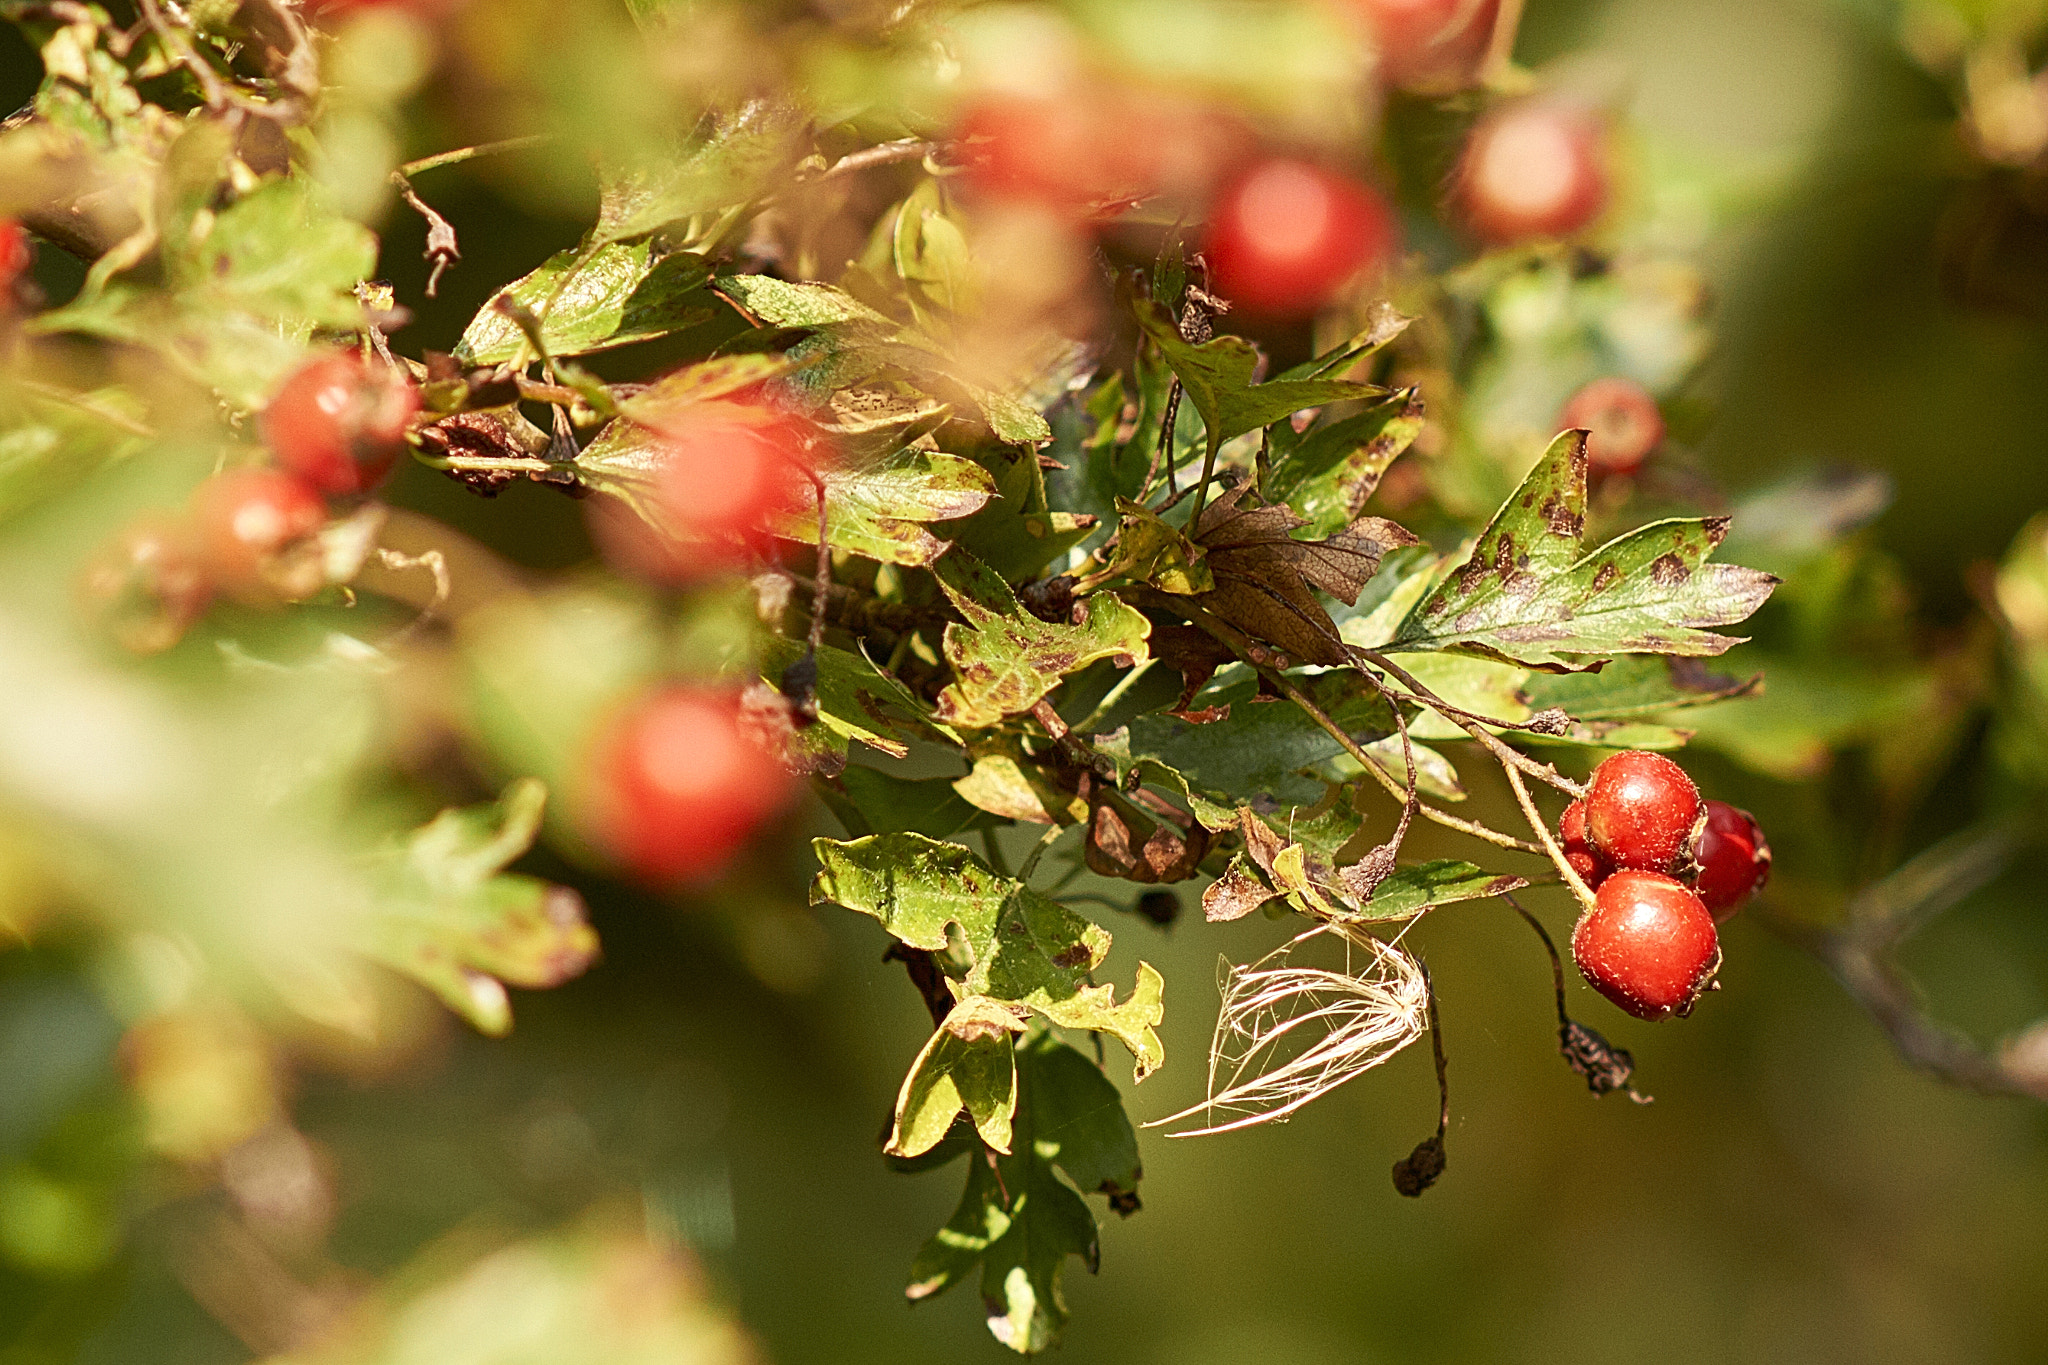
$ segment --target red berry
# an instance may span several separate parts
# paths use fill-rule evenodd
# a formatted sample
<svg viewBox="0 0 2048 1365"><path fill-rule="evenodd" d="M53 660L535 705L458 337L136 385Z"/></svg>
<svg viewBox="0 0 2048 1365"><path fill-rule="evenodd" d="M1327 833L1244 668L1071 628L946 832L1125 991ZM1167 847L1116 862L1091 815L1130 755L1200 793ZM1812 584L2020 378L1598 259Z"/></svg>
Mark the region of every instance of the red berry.
<svg viewBox="0 0 2048 1365"><path fill-rule="evenodd" d="M367 492L387 474L402 448L408 423L419 407L418 391L402 373L390 367L365 365L352 353L335 352L311 358L284 381L264 411L261 423L263 435L280 464L328 495Z"/></svg>
<svg viewBox="0 0 2048 1365"><path fill-rule="evenodd" d="M319 533L328 521L328 508L312 487L294 475L268 468L239 468L215 475L194 491L192 505L200 555L217 585L243 600L259 603L306 598L326 584L326 575Z"/></svg>
<svg viewBox="0 0 2048 1365"><path fill-rule="evenodd" d="M33 261L33 249L26 231L18 221L11 219L0 219L0 307L4 305L17 280L27 272Z"/></svg>
<svg viewBox="0 0 2048 1365"><path fill-rule="evenodd" d="M966 146L966 182L984 198L1031 203L1071 214L1117 208L1164 191L1186 193L1207 190L1240 139L1231 123L1206 106L1179 102L1157 92L1103 87L1075 87L1057 95L983 94L964 106L954 135Z"/></svg>
<svg viewBox="0 0 2048 1365"><path fill-rule="evenodd" d="M609 725L594 748L590 785L590 812L596 839L636 874L656 883L705 876L720 870L753 830L786 802L793 788L793 778L742 725L740 697L730 689L677 682L640 697Z"/></svg>
<svg viewBox="0 0 2048 1365"><path fill-rule="evenodd" d="M1352 0L1373 31L1381 74L1386 85L1431 93L1446 93L1471 85L1489 48L1498 19L1500 0Z"/></svg>
<svg viewBox="0 0 2048 1365"><path fill-rule="evenodd" d="M743 561L749 550L761 551L772 541L771 519L793 511L815 508L815 495L807 471L818 462L806 429L799 420L766 406L731 402L708 402L687 406L662 424L656 501L676 539L664 546L663 570L650 576L674 579L689 578ZM645 570L655 562L629 556Z"/></svg>
<svg viewBox="0 0 2048 1365"><path fill-rule="evenodd" d="M1589 841L1586 833L1585 804L1584 800L1574 800L1563 810L1558 827L1559 840L1567 862L1592 889L1597 889L1613 869L1612 863Z"/></svg>
<svg viewBox="0 0 2048 1365"><path fill-rule="evenodd" d="M1399 227L1391 210L1372 189L1326 169L1303 161L1275 158L1257 164L1223 190L1212 212L1204 249L1216 291L1250 313L1276 317L1298 317L1317 311L1357 274L1383 269L1396 251Z"/></svg>
<svg viewBox="0 0 2048 1365"><path fill-rule="evenodd" d="M1606 377L1585 385L1568 400L1560 415L1561 428L1587 430L1587 455L1594 473L1631 474L1662 441L1666 430L1657 403L1643 387L1626 378Z"/></svg>
<svg viewBox="0 0 2048 1365"><path fill-rule="evenodd" d="M1681 856L1691 848L1702 813L1699 791L1682 768L1666 757L1643 751L1628 751L1611 756L1596 768L1584 799L1586 831L1592 844L1618 868L1668 873L1678 870Z"/></svg>
<svg viewBox="0 0 2048 1365"><path fill-rule="evenodd" d="M1579 920L1572 935L1573 958L1586 979L1605 997L1630 1014L1649 1021L1688 1013L1719 967L1720 953L1714 920L1698 897L1675 879L1655 873L1621 869L1608 878L1597 893L1596 905Z"/></svg>
<svg viewBox="0 0 2048 1365"><path fill-rule="evenodd" d="M131 524L86 566L79 583L79 595L88 614L121 646L138 653L156 653L172 647L204 612L213 592L188 524L166 516L150 514Z"/></svg>
<svg viewBox="0 0 2048 1365"><path fill-rule="evenodd" d="M1481 240L1494 246L1536 239L1567 237L1584 230L1605 211L1610 195L1604 128L1590 113L1554 102L1532 101L1508 106L1482 119L1470 134L1458 173L1457 190L1467 224Z"/></svg>
<svg viewBox="0 0 2048 1365"><path fill-rule="evenodd" d="M1718 922L1726 919L1767 882L1771 868L1771 850L1763 832L1752 815L1719 800L1706 801L1706 820L1693 858L1699 868L1694 889Z"/></svg>

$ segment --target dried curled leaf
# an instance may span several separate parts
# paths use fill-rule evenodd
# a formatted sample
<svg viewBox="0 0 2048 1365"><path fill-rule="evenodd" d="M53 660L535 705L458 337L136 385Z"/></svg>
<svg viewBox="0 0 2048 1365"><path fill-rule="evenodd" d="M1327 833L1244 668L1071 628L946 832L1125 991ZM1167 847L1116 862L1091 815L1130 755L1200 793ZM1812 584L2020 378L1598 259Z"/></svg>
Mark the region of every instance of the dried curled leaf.
<svg viewBox="0 0 2048 1365"><path fill-rule="evenodd" d="M1291 533L1307 523L1285 504L1263 504L1248 483L1228 491L1203 510L1191 539L1202 555L1196 567L1205 570L1215 586L1192 596L1193 603L1256 639L1277 647L1295 664L1343 665L1351 661L1347 645L1313 590L1319 589L1349 606L1355 602L1387 553L1417 543L1414 536L1396 523L1377 517L1359 518L1339 533L1322 540L1296 540Z"/></svg>

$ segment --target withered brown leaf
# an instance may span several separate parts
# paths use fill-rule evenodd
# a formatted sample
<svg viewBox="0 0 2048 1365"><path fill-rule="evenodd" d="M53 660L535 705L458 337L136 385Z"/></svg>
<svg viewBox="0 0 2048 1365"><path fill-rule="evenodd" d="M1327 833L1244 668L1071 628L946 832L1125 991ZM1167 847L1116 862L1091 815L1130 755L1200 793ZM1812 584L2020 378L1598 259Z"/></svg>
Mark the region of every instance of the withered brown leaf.
<svg viewBox="0 0 2048 1365"><path fill-rule="evenodd" d="M1406 528L1380 517L1360 517L1339 533L1322 540L1297 540L1289 533L1308 523L1283 504L1264 504L1248 482L1229 490L1202 511L1192 536L1215 583L1213 590L1193 596L1192 601L1250 636L1280 649L1293 664L1343 665L1350 660L1336 626L1314 593L1317 588L1349 604L1354 603L1386 554L1418 541Z"/></svg>

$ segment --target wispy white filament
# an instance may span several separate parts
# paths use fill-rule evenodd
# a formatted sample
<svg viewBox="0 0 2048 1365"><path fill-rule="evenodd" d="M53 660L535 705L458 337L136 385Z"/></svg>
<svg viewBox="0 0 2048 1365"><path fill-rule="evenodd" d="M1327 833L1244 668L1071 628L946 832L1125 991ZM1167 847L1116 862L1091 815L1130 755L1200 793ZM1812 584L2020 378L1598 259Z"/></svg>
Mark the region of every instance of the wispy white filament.
<svg viewBox="0 0 2048 1365"><path fill-rule="evenodd" d="M1223 998L1209 1059L1208 1096L1203 1102L1145 1126L1156 1127L1203 1114L1207 1125L1167 1135L1178 1138L1213 1134L1284 1119L1304 1105L1383 1062L1422 1036L1427 1024L1427 985L1417 962L1404 951L1352 926L1326 923L1301 934L1253 963L1236 967L1224 962L1219 982ZM1293 964L1295 950L1325 934L1344 943L1344 968L1335 971Z"/></svg>

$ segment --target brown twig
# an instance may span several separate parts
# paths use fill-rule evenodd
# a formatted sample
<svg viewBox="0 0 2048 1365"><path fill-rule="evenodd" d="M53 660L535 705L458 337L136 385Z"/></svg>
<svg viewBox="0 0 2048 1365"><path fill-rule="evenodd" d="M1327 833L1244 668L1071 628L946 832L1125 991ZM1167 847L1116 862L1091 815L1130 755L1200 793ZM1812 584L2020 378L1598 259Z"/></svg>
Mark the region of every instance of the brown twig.
<svg viewBox="0 0 2048 1365"><path fill-rule="evenodd" d="M448 220L420 198L403 172L394 171L389 178L404 201L425 219L428 228L423 256L431 265L431 272L424 291L428 298L436 298L439 282L446 268L461 257L455 229Z"/></svg>
<svg viewBox="0 0 2048 1365"><path fill-rule="evenodd" d="M1596 906L1595 894L1565 857L1549 826L1535 806L1519 769L1511 764L1503 764L1502 768L1528 823L1542 845L1542 851L1548 856L1583 907L1589 911Z"/></svg>
<svg viewBox="0 0 2048 1365"><path fill-rule="evenodd" d="M1379 651L1352 648L1352 654L1400 680L1413 695L1409 699L1433 709L1464 729L1506 765L1511 765L1577 798L1585 796L1584 785L1563 776L1552 765L1539 763L1507 745L1483 727L1491 725L1509 729L1527 728L1521 725L1475 714L1448 703Z"/></svg>

